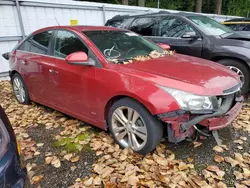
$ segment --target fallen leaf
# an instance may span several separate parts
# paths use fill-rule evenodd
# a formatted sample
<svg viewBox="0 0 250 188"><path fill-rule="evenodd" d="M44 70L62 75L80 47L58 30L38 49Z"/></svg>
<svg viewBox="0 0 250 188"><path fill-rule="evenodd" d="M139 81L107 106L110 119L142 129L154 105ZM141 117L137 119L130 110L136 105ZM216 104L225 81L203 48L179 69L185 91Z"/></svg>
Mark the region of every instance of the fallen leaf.
<svg viewBox="0 0 250 188"><path fill-rule="evenodd" d="M243 141L239 139L240 140L234 140L234 143L241 144L243 144Z"/></svg>
<svg viewBox="0 0 250 188"><path fill-rule="evenodd" d="M220 168L214 165L211 165L207 167L207 170L214 172L220 177L222 178L225 174L225 172L219 169Z"/></svg>
<svg viewBox="0 0 250 188"><path fill-rule="evenodd" d="M226 157L224 158L226 162L230 163L232 167L234 167L239 164L239 162L235 160L230 157Z"/></svg>
<svg viewBox="0 0 250 188"><path fill-rule="evenodd" d="M224 149L223 148L219 146L215 146L213 149L214 151L219 152L224 152Z"/></svg>
<svg viewBox="0 0 250 188"><path fill-rule="evenodd" d="M66 159L68 161L72 158L73 154L69 153L71 154L68 154L64 155L64 159Z"/></svg>
<svg viewBox="0 0 250 188"><path fill-rule="evenodd" d="M37 147L41 147L45 144L43 143L37 143L37 145L36 143Z"/></svg>
<svg viewBox="0 0 250 188"><path fill-rule="evenodd" d="M250 186L250 180L245 180L240 183L247 185L248 186Z"/></svg>
<svg viewBox="0 0 250 188"><path fill-rule="evenodd" d="M250 176L250 170L247 168L242 168L243 170L243 175L245 179L248 179Z"/></svg>
<svg viewBox="0 0 250 188"><path fill-rule="evenodd" d="M74 166L72 166L70 167L71 171L76 171L74 170L78 167Z"/></svg>
<svg viewBox="0 0 250 188"><path fill-rule="evenodd" d="M184 162L180 162L179 166L178 167L180 171L182 171L188 169L188 167Z"/></svg>
<svg viewBox="0 0 250 188"><path fill-rule="evenodd" d="M56 168L59 168L61 165L61 163L59 159L55 156L54 155L52 162L51 160L51 164Z"/></svg>
<svg viewBox="0 0 250 188"><path fill-rule="evenodd" d="M101 185L102 183L102 181L100 177L98 176L96 177L95 177L93 181L93 185Z"/></svg>
<svg viewBox="0 0 250 188"><path fill-rule="evenodd" d="M194 146L194 148L198 147L203 144L200 142L192 142Z"/></svg>
<svg viewBox="0 0 250 188"><path fill-rule="evenodd" d="M93 177L91 177L83 183L85 184L83 185L87 186L91 186L93 182Z"/></svg>
<svg viewBox="0 0 250 188"><path fill-rule="evenodd" d="M31 184L36 184L40 183L43 178L43 176L41 175L37 176L34 176L31 180Z"/></svg>
<svg viewBox="0 0 250 188"><path fill-rule="evenodd" d="M241 146L237 146L238 149L242 150L244 148Z"/></svg>
<svg viewBox="0 0 250 188"><path fill-rule="evenodd" d="M235 187L238 188L249 188L247 186L237 183L235 183Z"/></svg>
<svg viewBox="0 0 250 188"><path fill-rule="evenodd" d="M247 137L245 137L241 136L240 139L246 141L247 139Z"/></svg>
<svg viewBox="0 0 250 188"><path fill-rule="evenodd" d="M50 164L53 159L54 158L50 156L45 158L45 162L46 164Z"/></svg>
<svg viewBox="0 0 250 188"><path fill-rule="evenodd" d="M139 178L137 176L131 175L133 176L129 176L128 180L128 184L134 186L136 186L139 181Z"/></svg>
<svg viewBox="0 0 250 188"><path fill-rule="evenodd" d="M190 163L192 163L194 159L189 157L188 156L187 161Z"/></svg>
<svg viewBox="0 0 250 188"><path fill-rule="evenodd" d="M80 158L81 157L77 156L72 158L69 160L73 163L77 162L77 160L78 162Z"/></svg>
<svg viewBox="0 0 250 188"><path fill-rule="evenodd" d="M234 174L236 178L236 180L241 179L243 179L243 174L242 173L238 171L234 171Z"/></svg>
<svg viewBox="0 0 250 188"><path fill-rule="evenodd" d="M227 188L227 185L221 181L217 183L217 187L220 188Z"/></svg>
<svg viewBox="0 0 250 188"><path fill-rule="evenodd" d="M224 160L225 159L221 156L217 155L215 155L214 160L215 161L219 163L223 162Z"/></svg>

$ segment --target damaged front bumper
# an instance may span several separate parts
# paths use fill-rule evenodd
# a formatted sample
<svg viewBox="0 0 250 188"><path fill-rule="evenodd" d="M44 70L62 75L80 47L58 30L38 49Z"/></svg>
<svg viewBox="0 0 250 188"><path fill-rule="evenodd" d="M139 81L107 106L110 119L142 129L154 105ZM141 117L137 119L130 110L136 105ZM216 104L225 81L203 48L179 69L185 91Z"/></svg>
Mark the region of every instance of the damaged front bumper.
<svg viewBox="0 0 250 188"><path fill-rule="evenodd" d="M242 108L244 98L238 92L237 94L233 94L226 96L222 96L223 101L220 107L215 111L211 113L205 114L194 114L194 113L181 110L165 114L158 115L159 119L160 119L167 124L168 136L168 140L175 143L179 142L183 140L188 137L190 137L195 133L196 125L203 126L210 131L218 130L227 126L231 124L233 120L237 117L240 112Z"/></svg>

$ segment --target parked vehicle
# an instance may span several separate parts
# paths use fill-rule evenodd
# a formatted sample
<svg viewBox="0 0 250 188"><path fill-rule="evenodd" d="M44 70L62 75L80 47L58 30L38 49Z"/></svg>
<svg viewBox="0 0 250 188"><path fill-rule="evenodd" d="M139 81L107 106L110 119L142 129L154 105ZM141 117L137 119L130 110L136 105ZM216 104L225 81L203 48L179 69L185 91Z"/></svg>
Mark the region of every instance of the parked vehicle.
<svg viewBox="0 0 250 188"><path fill-rule="evenodd" d="M58 26L41 29L33 33L14 48L12 52L3 55L10 63L10 76L16 98L21 104L29 104L31 100L50 107L106 130L109 130L118 144L123 147L129 147L138 153L145 154L153 150L159 143L163 136L163 127L168 128L168 138L170 142L178 142L193 135L198 124L209 130L218 130L230 124L239 113L242 107L242 98L240 94L241 82L239 76L223 66L203 59L177 54L173 54L165 50L136 33L111 27L77 26Z"/></svg>
<svg viewBox="0 0 250 188"><path fill-rule="evenodd" d="M4 111L0 105L0 187L9 187L22 188L27 187L29 186L29 182L27 178L27 173L26 168L23 164L21 159L20 158L20 152L21 154L20 148L17 144L15 135L12 127Z"/></svg>
<svg viewBox="0 0 250 188"><path fill-rule="evenodd" d="M250 36L238 33L212 19L198 14L184 13L174 13L170 14L162 13L157 14L147 14L136 16L126 17L126 21L122 22L120 28L128 29L144 36L152 40L157 43L166 43L174 50L179 53L199 57L213 61L226 66L237 73L241 78L243 84L242 91L243 93L247 93L250 88L250 52L249 54L250 46ZM108 21L112 23L112 19Z"/></svg>
<svg viewBox="0 0 250 188"><path fill-rule="evenodd" d="M237 19L233 19L227 20L223 22L221 22L221 23L235 31L250 31L250 18L235 18Z"/></svg>

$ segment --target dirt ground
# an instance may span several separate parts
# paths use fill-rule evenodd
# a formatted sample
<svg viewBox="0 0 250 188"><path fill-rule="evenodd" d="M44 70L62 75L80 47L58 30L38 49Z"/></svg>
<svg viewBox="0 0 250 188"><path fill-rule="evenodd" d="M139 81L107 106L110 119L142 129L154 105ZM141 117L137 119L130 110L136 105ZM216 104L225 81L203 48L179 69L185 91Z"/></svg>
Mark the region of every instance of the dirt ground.
<svg viewBox="0 0 250 188"><path fill-rule="evenodd" d="M219 133L223 142L223 146L216 146L215 140L211 137L199 139L194 142L184 141L178 144L172 144L164 140L156 150L144 157L137 154L128 149L122 149L115 143L108 133L75 119L38 104L26 105L26 106L18 104L14 98L12 90L8 81L0 81L0 103L5 110L12 124L22 149L22 153L25 159L32 187L44 187L48 188L59 187L159 187L216 187L220 188L229 187L234 187L241 188L250 187L250 144L249 140L250 134L250 104L248 100L244 103L244 107L238 119L230 126L221 130Z"/></svg>

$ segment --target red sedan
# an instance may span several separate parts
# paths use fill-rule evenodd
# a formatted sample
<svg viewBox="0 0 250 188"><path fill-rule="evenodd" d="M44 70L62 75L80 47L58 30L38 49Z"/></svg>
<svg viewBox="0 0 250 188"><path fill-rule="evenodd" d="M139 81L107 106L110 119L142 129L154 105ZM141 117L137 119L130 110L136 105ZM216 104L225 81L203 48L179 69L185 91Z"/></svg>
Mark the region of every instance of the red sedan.
<svg viewBox="0 0 250 188"><path fill-rule="evenodd" d="M138 153L145 154L153 150L159 143L163 137L164 127L166 127L169 142L178 142L192 135L203 127L208 130L216 130L228 125L235 119L242 107L242 98L240 94L241 83L237 74L221 65L197 58L172 53L132 32L108 27L74 26L57 26L42 29L34 32L16 46L12 52L2 55L10 61L10 76L16 98L21 104L29 104L31 100L50 107L106 130L110 130L115 140L123 147L129 147Z"/></svg>

